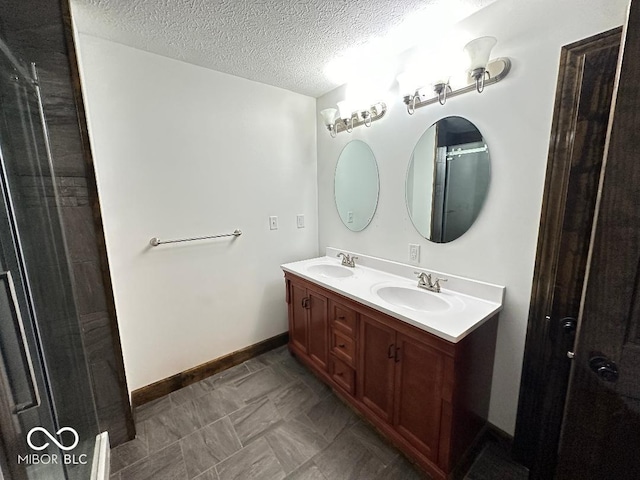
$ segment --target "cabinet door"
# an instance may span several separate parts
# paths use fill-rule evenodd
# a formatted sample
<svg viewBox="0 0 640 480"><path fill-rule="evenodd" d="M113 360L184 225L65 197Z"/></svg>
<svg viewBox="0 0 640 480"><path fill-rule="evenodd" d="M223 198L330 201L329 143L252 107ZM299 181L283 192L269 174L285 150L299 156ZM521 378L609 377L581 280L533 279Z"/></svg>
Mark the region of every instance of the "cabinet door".
<svg viewBox="0 0 640 480"><path fill-rule="evenodd" d="M395 330L371 318L361 315L360 320L360 361L358 398L374 413L386 422L391 423L393 411L393 402L394 374Z"/></svg>
<svg viewBox="0 0 640 480"><path fill-rule="evenodd" d="M308 301L306 289L292 282L290 284L291 305L290 308L290 341L293 346L303 353L307 354L307 335L308 331L307 324L307 311L306 306Z"/></svg>
<svg viewBox="0 0 640 480"><path fill-rule="evenodd" d="M396 338L398 351L395 376L394 423L398 432L426 456L433 461L437 460L440 428L444 366L445 356L438 351L408 336L398 333Z"/></svg>
<svg viewBox="0 0 640 480"><path fill-rule="evenodd" d="M328 301L324 296L307 289L309 299L308 306L309 313L308 320L308 356L322 369L327 371L328 352L329 348L328 341Z"/></svg>

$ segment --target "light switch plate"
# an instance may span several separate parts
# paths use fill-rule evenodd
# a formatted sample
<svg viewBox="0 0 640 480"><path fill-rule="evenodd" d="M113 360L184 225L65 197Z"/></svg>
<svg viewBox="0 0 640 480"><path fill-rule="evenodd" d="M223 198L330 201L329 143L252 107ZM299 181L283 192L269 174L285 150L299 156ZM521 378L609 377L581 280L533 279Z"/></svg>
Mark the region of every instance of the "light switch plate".
<svg viewBox="0 0 640 480"><path fill-rule="evenodd" d="M409 244L409 261L411 262L418 263L420 259L420 245L416 244Z"/></svg>
<svg viewBox="0 0 640 480"><path fill-rule="evenodd" d="M270 230L277 230L278 228L278 217L276 216L270 216L269 219Z"/></svg>
<svg viewBox="0 0 640 480"><path fill-rule="evenodd" d="M354 219L353 211L348 211L347 218L348 216L347 223L353 223Z"/></svg>
<svg viewBox="0 0 640 480"><path fill-rule="evenodd" d="M299 214L296 216L297 228L303 228L305 227L304 214Z"/></svg>

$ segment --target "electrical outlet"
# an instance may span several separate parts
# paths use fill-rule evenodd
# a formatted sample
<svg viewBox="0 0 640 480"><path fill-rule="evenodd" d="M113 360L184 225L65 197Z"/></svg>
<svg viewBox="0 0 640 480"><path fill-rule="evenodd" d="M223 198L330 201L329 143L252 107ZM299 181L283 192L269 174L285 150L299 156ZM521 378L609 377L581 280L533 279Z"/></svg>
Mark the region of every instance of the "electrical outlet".
<svg viewBox="0 0 640 480"><path fill-rule="evenodd" d="M409 261L418 263L419 262L420 254L420 245L416 244L409 244Z"/></svg>
<svg viewBox="0 0 640 480"><path fill-rule="evenodd" d="M353 223L354 219L353 211L348 211L347 217L347 223Z"/></svg>
<svg viewBox="0 0 640 480"><path fill-rule="evenodd" d="M269 218L269 222L270 230L277 230L278 228L278 217L276 216L270 216Z"/></svg>
<svg viewBox="0 0 640 480"><path fill-rule="evenodd" d="M304 214L299 214L296 216L297 228L304 228L305 226L304 218Z"/></svg>

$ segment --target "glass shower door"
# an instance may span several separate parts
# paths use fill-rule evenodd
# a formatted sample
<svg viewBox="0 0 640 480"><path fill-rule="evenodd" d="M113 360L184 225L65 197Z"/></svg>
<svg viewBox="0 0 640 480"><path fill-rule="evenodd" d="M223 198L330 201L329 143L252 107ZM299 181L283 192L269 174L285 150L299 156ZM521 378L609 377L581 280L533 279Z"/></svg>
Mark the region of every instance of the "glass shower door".
<svg viewBox="0 0 640 480"><path fill-rule="evenodd" d="M18 63L4 44L0 42L0 383L0 468L5 479L89 480L94 446L98 429L94 403L73 294L70 270L60 218L60 206L55 179L49 159L48 143L35 72Z"/></svg>

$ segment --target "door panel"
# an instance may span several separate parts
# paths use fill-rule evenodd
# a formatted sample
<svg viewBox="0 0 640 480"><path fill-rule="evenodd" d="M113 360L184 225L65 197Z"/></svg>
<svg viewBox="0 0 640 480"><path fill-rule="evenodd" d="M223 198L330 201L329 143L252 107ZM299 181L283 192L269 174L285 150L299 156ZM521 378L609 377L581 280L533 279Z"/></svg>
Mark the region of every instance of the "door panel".
<svg viewBox="0 0 640 480"><path fill-rule="evenodd" d="M555 468L571 362L566 353L573 350L575 331L567 317L578 318L605 143L622 30L618 28L562 47L550 146L532 292L513 456L530 469L531 479L552 478Z"/></svg>
<svg viewBox="0 0 640 480"><path fill-rule="evenodd" d="M396 371L394 422L399 433L430 459L436 462L438 453L437 447L439 443L444 363L444 358L439 352L405 335L397 333L397 345L400 352L397 356Z"/></svg>
<svg viewBox="0 0 640 480"><path fill-rule="evenodd" d="M312 291L308 291L309 302L308 333L308 353L311 359L323 370L327 370L328 342L328 302L325 297Z"/></svg>
<svg viewBox="0 0 640 480"><path fill-rule="evenodd" d="M557 479L625 479L640 478L640 398L638 386L640 375L638 328L640 317L640 180L640 83L640 1L631 2L629 19L624 34L621 67L618 72L618 88L615 94L604 164L599 203L592 241L589 268L580 321L561 440ZM606 358L610 363L606 367L594 357ZM614 365L619 373L619 378L612 374Z"/></svg>
<svg viewBox="0 0 640 480"><path fill-rule="evenodd" d="M395 330L367 316L361 315L360 320L361 329L360 342L361 357L359 373L359 384L358 395L360 400L374 413L386 422L391 423L393 412L394 371L395 367Z"/></svg>
<svg viewBox="0 0 640 480"><path fill-rule="evenodd" d="M290 283L291 293L292 316L291 335L290 341L297 349L304 353L307 353L307 312L306 308L307 300L306 289L299 286L294 283Z"/></svg>

